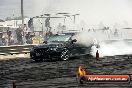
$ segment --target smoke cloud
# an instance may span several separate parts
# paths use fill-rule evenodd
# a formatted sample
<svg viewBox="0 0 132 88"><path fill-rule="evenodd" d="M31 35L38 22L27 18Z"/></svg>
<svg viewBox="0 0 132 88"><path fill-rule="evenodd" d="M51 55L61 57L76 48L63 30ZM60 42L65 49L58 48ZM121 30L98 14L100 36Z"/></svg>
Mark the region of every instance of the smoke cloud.
<svg viewBox="0 0 132 88"><path fill-rule="evenodd" d="M84 33L79 33L73 37L76 39L77 39L77 43L80 44L84 44L82 45L88 46L92 44L94 39L92 36L92 34L88 33L86 33L82 32Z"/></svg>
<svg viewBox="0 0 132 88"><path fill-rule="evenodd" d="M89 32L82 32L78 34L75 36L74 37L76 40L77 38L77 43L82 44L86 46L88 46L92 44L99 44L100 47L98 48L95 47L97 46L93 46L91 50L91 54L94 56L96 55L96 51L98 50L100 55L100 57L108 56L121 55L128 54L132 54L132 45L131 47L132 42L131 42L132 40L126 41L125 42L124 38L115 38L109 39L109 38L108 34L105 34L99 31L95 32L91 32L93 31Z"/></svg>
<svg viewBox="0 0 132 88"><path fill-rule="evenodd" d="M112 43L111 41L111 43L101 42L100 43L100 48L96 48L94 45L92 48L91 54L94 56L95 56L97 49L99 51L100 55L100 57L109 56L119 55L132 54L132 48L131 44L130 44L127 42L122 40L118 40L118 41Z"/></svg>

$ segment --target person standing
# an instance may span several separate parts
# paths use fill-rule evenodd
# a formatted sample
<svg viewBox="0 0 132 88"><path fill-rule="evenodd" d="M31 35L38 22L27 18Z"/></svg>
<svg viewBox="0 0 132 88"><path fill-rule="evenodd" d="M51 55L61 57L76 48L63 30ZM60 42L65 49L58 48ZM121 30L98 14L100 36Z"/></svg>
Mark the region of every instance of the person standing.
<svg viewBox="0 0 132 88"><path fill-rule="evenodd" d="M11 36L10 39L10 45L14 45L14 42L15 40L13 36Z"/></svg>
<svg viewBox="0 0 132 88"><path fill-rule="evenodd" d="M23 28L24 30L23 29L24 32L25 37L27 33L28 35L28 28L26 24L25 23Z"/></svg>
<svg viewBox="0 0 132 88"><path fill-rule="evenodd" d="M2 40L2 33L0 33L0 46L2 46L3 45Z"/></svg>
<svg viewBox="0 0 132 88"><path fill-rule="evenodd" d="M26 33L25 39L26 37L26 43L29 44L30 44L30 33L29 31L27 35Z"/></svg>
<svg viewBox="0 0 132 88"><path fill-rule="evenodd" d="M10 29L9 31L9 26L7 31L8 39L8 45L10 45L11 33Z"/></svg>
<svg viewBox="0 0 132 88"><path fill-rule="evenodd" d="M16 29L16 32L18 44L22 45L23 44L22 35L22 31L20 27Z"/></svg>
<svg viewBox="0 0 132 88"><path fill-rule="evenodd" d="M23 43L25 44L27 40L26 41L26 36L28 33L28 28L26 24L24 24L23 31Z"/></svg>
<svg viewBox="0 0 132 88"><path fill-rule="evenodd" d="M4 46L8 46L8 37L7 32L3 32L2 39L3 44Z"/></svg>

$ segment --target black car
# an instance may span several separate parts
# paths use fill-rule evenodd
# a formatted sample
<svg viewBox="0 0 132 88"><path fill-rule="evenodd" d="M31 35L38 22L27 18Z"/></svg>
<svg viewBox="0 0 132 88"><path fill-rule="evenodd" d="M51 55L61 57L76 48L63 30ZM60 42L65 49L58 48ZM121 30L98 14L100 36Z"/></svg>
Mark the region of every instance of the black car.
<svg viewBox="0 0 132 88"><path fill-rule="evenodd" d="M43 43L45 44L41 44L33 47L32 48L30 52L30 55L31 59L35 60L36 61L44 60L46 59L51 60L55 58L61 60L67 60L71 57L83 55L89 54L91 49L91 47L92 45L88 47L84 46L85 45L78 44L76 39L73 39L73 36L76 34L72 33L64 33L66 34L62 33L64 34L59 34L51 36L46 42Z"/></svg>

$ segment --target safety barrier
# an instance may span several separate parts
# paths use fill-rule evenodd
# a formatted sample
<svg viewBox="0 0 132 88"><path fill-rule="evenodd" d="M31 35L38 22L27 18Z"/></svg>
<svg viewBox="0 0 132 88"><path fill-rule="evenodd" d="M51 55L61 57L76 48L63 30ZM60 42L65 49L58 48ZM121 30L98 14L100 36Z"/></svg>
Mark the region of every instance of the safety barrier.
<svg viewBox="0 0 132 88"><path fill-rule="evenodd" d="M32 44L28 45L19 45L5 46L0 46L0 55L7 55L20 54L26 54L30 52L31 47L35 46L37 44Z"/></svg>

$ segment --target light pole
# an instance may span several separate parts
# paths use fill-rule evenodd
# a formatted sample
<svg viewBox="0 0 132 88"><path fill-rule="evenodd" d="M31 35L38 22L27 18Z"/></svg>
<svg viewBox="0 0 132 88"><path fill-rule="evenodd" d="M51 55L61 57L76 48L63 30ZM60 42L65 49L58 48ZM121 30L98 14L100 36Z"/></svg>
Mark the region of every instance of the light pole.
<svg viewBox="0 0 132 88"><path fill-rule="evenodd" d="M23 4L23 0L21 0L21 12L22 24L22 29L24 26L24 17Z"/></svg>
<svg viewBox="0 0 132 88"><path fill-rule="evenodd" d="M24 15L23 6L23 0L21 0L21 13L22 25L21 27L23 31L24 31ZM25 32L24 32L23 33L23 42L25 45L26 41L25 36Z"/></svg>

